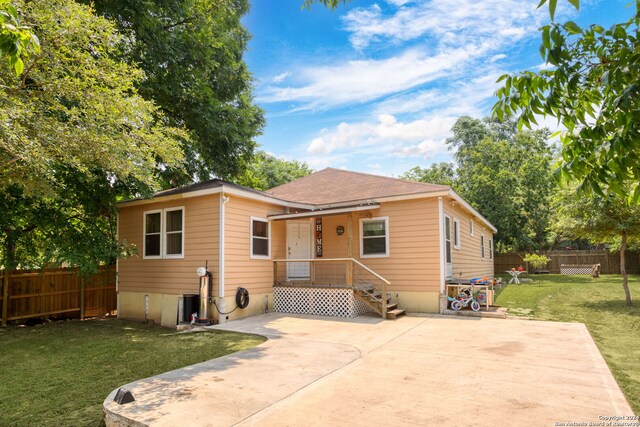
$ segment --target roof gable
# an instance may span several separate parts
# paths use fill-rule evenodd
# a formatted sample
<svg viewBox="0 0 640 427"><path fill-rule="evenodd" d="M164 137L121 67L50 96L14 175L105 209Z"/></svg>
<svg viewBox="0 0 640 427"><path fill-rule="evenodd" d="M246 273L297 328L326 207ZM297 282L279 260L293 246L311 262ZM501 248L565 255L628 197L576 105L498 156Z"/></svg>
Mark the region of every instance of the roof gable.
<svg viewBox="0 0 640 427"><path fill-rule="evenodd" d="M384 197L398 196L450 190L449 186L423 183L332 168L327 168L302 178L282 185L266 191L271 196L300 203L306 203L319 205L373 199Z"/></svg>

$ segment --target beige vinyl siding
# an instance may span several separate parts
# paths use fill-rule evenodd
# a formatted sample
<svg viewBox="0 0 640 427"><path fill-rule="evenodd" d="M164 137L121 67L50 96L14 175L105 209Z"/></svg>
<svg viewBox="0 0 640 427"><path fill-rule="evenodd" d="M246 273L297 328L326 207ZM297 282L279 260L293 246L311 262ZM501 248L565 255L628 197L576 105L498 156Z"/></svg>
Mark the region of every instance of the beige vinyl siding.
<svg viewBox="0 0 640 427"><path fill-rule="evenodd" d="M420 199L383 203L379 209L369 211L371 217L388 217L389 256L380 258L360 258L360 252L359 219L370 217L365 214L354 213L353 227L354 231L354 241L353 254L355 258L391 282L391 289L398 292L417 291L439 292L440 286L440 263L438 205L437 198Z"/></svg>
<svg viewBox="0 0 640 427"><path fill-rule="evenodd" d="M475 277L492 277L494 273L493 264L493 260L490 259L489 240L493 238L493 231L486 226L480 219L474 217L457 203L451 204L451 199L445 199L444 204L444 212L451 217L452 231L452 262L453 278L460 279L467 279ZM453 222L456 218L459 222L460 232L460 249L453 248ZM484 235L485 253L485 259L481 258L481 235ZM472 237L470 234L470 218L473 218L474 228L474 233Z"/></svg>
<svg viewBox="0 0 640 427"><path fill-rule="evenodd" d="M217 286L219 209L219 194L188 198L184 198L168 201L120 208L118 237L121 242L125 240L136 245L139 253L137 256L119 261L119 292L134 292L172 294L198 293L198 284L197 267L203 266L207 260L214 276L214 285ZM143 216L145 211L178 207L184 207L184 235L183 258L175 259L143 259Z"/></svg>
<svg viewBox="0 0 640 427"><path fill-rule="evenodd" d="M252 259L250 255L251 223L251 217L266 218L271 215L284 213L284 207L246 199L231 195L225 206L225 296L234 296L238 287L247 288L251 294L272 292L273 280L273 259L284 258L285 234L283 221L270 221L271 259Z"/></svg>

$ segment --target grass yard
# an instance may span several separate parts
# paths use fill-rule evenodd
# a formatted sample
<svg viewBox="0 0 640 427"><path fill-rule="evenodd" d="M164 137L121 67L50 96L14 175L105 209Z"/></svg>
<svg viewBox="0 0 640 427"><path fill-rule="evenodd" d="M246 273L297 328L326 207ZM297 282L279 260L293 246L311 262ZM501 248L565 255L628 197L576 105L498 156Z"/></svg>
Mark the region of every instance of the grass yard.
<svg viewBox="0 0 640 427"><path fill-rule="evenodd" d="M629 283L635 306L626 307L621 275L606 275L594 280L589 276L542 275L531 276L533 282L518 285L512 284L505 287L497 295L496 304L509 308L509 315L529 316L535 319L585 323L635 413L640 415L640 276L630 276Z"/></svg>
<svg viewBox="0 0 640 427"><path fill-rule="evenodd" d="M0 328L0 426L102 426L102 403L109 393L119 386L129 382L252 347L265 341L263 337L219 331L181 333L147 324L111 319L94 319L96 320L58 322L32 327Z"/></svg>

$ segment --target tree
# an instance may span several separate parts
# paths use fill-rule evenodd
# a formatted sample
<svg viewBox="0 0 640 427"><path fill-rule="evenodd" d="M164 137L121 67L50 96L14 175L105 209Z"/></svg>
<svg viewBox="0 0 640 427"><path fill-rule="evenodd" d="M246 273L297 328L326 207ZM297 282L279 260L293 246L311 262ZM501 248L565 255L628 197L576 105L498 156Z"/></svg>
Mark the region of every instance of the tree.
<svg viewBox="0 0 640 427"><path fill-rule="evenodd" d="M82 272L94 272L99 265L113 264L117 258L123 258L135 253L135 249L125 242L119 243L117 237L117 211L114 201L123 191L120 182L113 184L97 171L81 174L74 170L60 168L56 179L64 185L56 196L26 194L23 188L15 184L5 188L0 193L0 208L3 214L0 218L0 266L6 269L43 267L49 265L57 265L63 262L79 267Z"/></svg>
<svg viewBox="0 0 640 427"><path fill-rule="evenodd" d="M84 172L90 169L102 169L114 180L135 180L152 187L156 181L154 173L158 161L168 166L179 166L181 161L180 142L186 140L186 133L164 125L156 120L158 113L153 105L135 93L134 84L143 77L140 70L112 58L121 39L110 22L93 14L91 9L69 0L44 0L36 2L17 2L24 15L24 21L38 30L41 41L41 51L27 60L25 70L18 76L7 67L0 67L0 81L2 93L0 100L0 169L1 187L16 184L23 187L27 193L56 192L56 170L62 165Z"/></svg>
<svg viewBox="0 0 640 427"><path fill-rule="evenodd" d="M242 174L235 180L238 184L264 191L308 175L314 172L306 163L293 160L289 161L280 159L263 151L258 151L251 162Z"/></svg>
<svg viewBox="0 0 640 427"><path fill-rule="evenodd" d="M39 51L39 41L36 35L32 31L30 27L22 24L20 17L16 8L7 0L0 0L0 56L6 57L11 68L13 68L17 75L21 74L24 69L24 63L23 59L30 53Z"/></svg>
<svg viewBox="0 0 640 427"><path fill-rule="evenodd" d="M18 76L8 64L0 65L0 199L2 217L0 221L0 264L5 268L63 261L89 269L99 263L111 262L127 250L115 240L116 202L119 197L148 192L157 185L156 167L159 163L167 167L179 167L181 160L180 143L189 137L185 132L164 125L155 106L138 95L134 86L143 76L139 69L115 59L122 39L111 22L94 14L92 9L70 0L44 0L36 2L15 1L23 23L37 30L41 43L40 51L26 58L24 70Z"/></svg>
<svg viewBox="0 0 640 427"><path fill-rule="evenodd" d="M492 111L499 118L519 113L520 124L529 127L536 124L536 116L545 115L555 117L567 129L559 134L562 144L562 157L556 177L562 182L578 181L580 194L593 193L602 198L609 193L614 193L635 203L640 202L640 139L637 135L640 131L640 69L637 65L640 61L639 38L640 10L637 3L631 19L606 29L596 24L583 28L572 22L562 24L552 23L541 28L542 40L540 51L542 58L554 68L537 72L526 71L513 76L503 75L499 80L505 85L497 91L498 101ZM553 20L554 0L549 6ZM570 1L577 7L578 1Z"/></svg>
<svg viewBox="0 0 640 427"><path fill-rule="evenodd" d="M252 102L252 78L243 59L250 35L239 22L249 9L248 0L159 0L83 0L94 5L98 13L116 22L120 31L125 35L121 58L127 62L137 64L144 72L145 78L136 81L136 86L143 97L156 103L163 113L165 123L189 130L191 139L183 143L185 169L163 168L157 171L165 188L190 183L193 179L206 180L214 176L232 180L250 161L256 145L254 140L264 126L263 111Z"/></svg>
<svg viewBox="0 0 640 427"><path fill-rule="evenodd" d="M568 237L585 238L595 244L607 243L620 251L620 268L623 279L623 286L627 306L632 304L625 264L625 253L628 248L640 248L640 205L629 204L627 198L612 194L606 196L584 197L578 196L576 185L572 185L560 190L554 198L554 209L557 213L553 226L556 232Z"/></svg>
<svg viewBox="0 0 640 427"><path fill-rule="evenodd" d="M442 162L438 163L435 163L426 168L422 168L416 166L400 176L400 178L408 180L435 184L446 185L455 189L457 176L453 163L447 162Z"/></svg>

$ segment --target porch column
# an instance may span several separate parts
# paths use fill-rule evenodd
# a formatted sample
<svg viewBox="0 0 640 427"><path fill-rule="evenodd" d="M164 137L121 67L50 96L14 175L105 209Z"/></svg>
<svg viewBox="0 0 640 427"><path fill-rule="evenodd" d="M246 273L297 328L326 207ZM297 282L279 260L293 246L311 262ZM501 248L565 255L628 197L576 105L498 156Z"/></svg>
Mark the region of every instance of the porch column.
<svg viewBox="0 0 640 427"><path fill-rule="evenodd" d="M353 258L353 213L349 212L347 220L347 235L348 239L347 244L347 257L349 258Z"/></svg>

